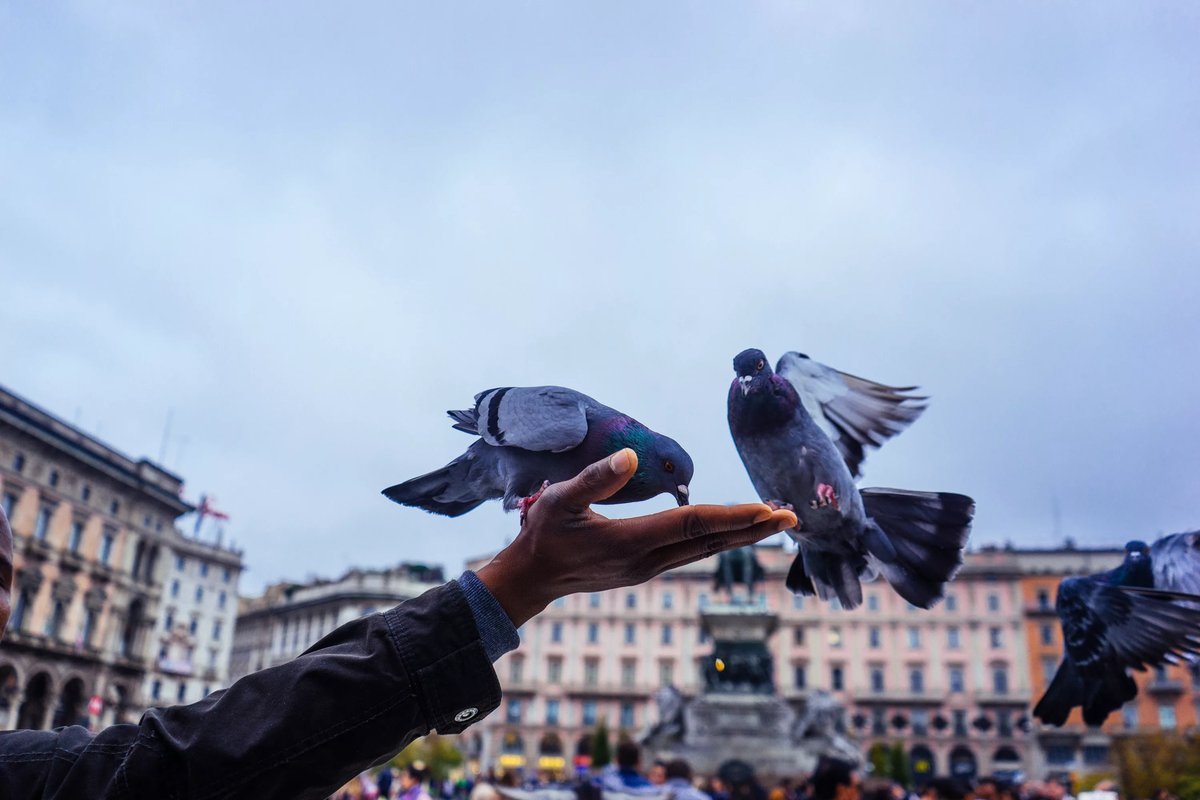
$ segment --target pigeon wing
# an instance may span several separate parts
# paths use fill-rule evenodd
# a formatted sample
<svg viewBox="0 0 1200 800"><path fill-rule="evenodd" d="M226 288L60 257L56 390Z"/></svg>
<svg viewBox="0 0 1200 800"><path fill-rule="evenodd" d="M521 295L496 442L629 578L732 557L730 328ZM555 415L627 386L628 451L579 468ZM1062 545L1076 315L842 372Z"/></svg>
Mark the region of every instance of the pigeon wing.
<svg viewBox="0 0 1200 800"><path fill-rule="evenodd" d="M572 449L582 442L588 432L587 409L599 405L586 396L573 390L555 386L535 387L503 387L487 390L475 396L474 421L475 430L488 444L537 451L561 452ZM451 417L461 419L452 412Z"/></svg>
<svg viewBox="0 0 1200 800"><path fill-rule="evenodd" d="M797 391L806 410L818 425L835 443L854 477L859 477L865 447L878 447L916 420L926 408L926 397L912 394L917 387L891 387L842 372L813 360L806 355L792 351L784 354L778 361L776 372L788 380Z"/></svg>
<svg viewBox="0 0 1200 800"><path fill-rule="evenodd" d="M1166 536L1153 543L1150 552L1155 588L1193 595L1200 595L1200 530Z"/></svg>
<svg viewBox="0 0 1200 800"><path fill-rule="evenodd" d="M1123 587L1105 584L1090 578L1071 578L1063 581L1058 591L1057 604L1068 656L1084 672L1112 659L1124 666L1141 669L1175 661L1180 657L1200 655L1200 611L1170 600L1127 591Z"/></svg>

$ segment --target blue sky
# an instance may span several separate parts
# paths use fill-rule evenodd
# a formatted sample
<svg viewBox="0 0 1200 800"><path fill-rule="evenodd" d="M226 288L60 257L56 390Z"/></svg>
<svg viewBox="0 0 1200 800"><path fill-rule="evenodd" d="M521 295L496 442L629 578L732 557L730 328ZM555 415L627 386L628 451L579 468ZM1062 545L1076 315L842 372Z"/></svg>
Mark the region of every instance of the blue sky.
<svg viewBox="0 0 1200 800"><path fill-rule="evenodd" d="M469 442L442 415L491 385L570 384L680 440L696 459L695 499L719 502L754 499L723 422L731 356L752 345L775 357L789 348L882 382L922 384L934 403L910 430L866 460L864 484L963 491L978 499L976 540L1044 544L1058 531L1093 545L1200 526L1200 378L1195 351L1200 332L1200 97L1199 10L1186 3L355 4L209 3L129 5L72 2L0 10L0 382L134 455L157 455L168 410L174 415L165 463L228 510L250 567L246 585L410 558L449 564L503 545L517 521L490 507L453 522L389 504L378 490L449 460ZM669 507L664 497L635 511Z"/></svg>

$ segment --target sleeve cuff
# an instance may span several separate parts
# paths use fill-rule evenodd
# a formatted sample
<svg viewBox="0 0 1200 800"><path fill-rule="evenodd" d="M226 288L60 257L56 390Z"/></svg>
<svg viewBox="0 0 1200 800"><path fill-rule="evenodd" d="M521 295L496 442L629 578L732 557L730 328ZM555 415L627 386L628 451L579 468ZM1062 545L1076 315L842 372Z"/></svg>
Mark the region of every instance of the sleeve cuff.
<svg viewBox="0 0 1200 800"><path fill-rule="evenodd" d="M507 614L485 585L473 571L467 570L459 577L458 581L469 606L487 656L493 663L506 653L516 649L520 643L518 634Z"/></svg>

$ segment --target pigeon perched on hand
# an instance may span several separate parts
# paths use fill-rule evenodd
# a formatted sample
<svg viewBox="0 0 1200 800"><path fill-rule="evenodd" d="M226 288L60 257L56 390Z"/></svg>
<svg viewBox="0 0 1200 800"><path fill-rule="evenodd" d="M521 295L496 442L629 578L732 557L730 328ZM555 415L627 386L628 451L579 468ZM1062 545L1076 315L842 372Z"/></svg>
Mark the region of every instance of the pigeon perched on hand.
<svg viewBox="0 0 1200 800"><path fill-rule="evenodd" d="M1081 705L1086 725L1100 726L1111 713L1137 696L1137 685L1128 673L1128 668L1145 669L1176 661L1179 657L1200 655L1200 608L1140 590L1156 590L1155 579L1158 567L1152 564L1154 550L1138 540L1126 544L1126 557L1119 567L1099 575L1069 578L1061 581L1056 598L1056 608L1064 635L1065 651L1063 660L1033 714L1048 725L1063 726L1073 708Z"/></svg>
<svg viewBox="0 0 1200 800"><path fill-rule="evenodd" d="M828 599L836 596L844 608L856 608L862 601L861 581L881 574L905 600L926 609L942 597L945 584L958 572L974 511L973 499L959 494L856 487L855 482L867 445L876 447L905 428L923 412L925 398L910 394L914 387L893 388L834 370L795 352L784 354L773 372L762 351L749 348L734 358L735 377L728 394L728 420L733 439L753 484L765 503L795 510L800 525L787 532L801 548L788 574L787 585L792 591Z"/></svg>
<svg viewBox="0 0 1200 800"><path fill-rule="evenodd" d="M395 502L455 518L491 499L502 498L505 510L521 509L522 518L545 486L574 477L589 464L628 447L638 455L638 469L626 485L604 503L626 503L648 499L664 492L673 495L680 506L687 504L693 469L692 459L678 443L580 392L557 386L491 388L476 395L473 409L448 411L456 429L480 437L461 455L443 468L385 489L382 494Z"/></svg>

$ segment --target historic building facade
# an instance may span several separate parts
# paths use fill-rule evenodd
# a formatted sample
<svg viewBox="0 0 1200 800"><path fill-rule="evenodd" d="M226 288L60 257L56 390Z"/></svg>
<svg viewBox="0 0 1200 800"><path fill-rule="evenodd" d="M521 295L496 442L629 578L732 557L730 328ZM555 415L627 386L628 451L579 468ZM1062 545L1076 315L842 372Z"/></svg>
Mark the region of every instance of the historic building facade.
<svg viewBox="0 0 1200 800"><path fill-rule="evenodd" d="M783 585L793 552L780 546L760 546L755 551L767 574L757 599L779 615L780 625L770 642L778 692L799 706L808 692L818 688L835 694L846 706L845 728L866 747L903 740L916 773L979 775L1028 769L1035 763L1027 713L1032 694L1019 564L1012 552L991 548L972 553L943 603L926 612L909 606L881 581L864 586L864 605L850 612L812 598L794 598ZM689 696L698 692L711 647L698 626L699 611L713 600L713 559L666 573L636 588L560 599L521 630L523 646L496 664L505 695L504 706L483 723L477 744L484 766L556 769L582 749L599 720L604 719L610 731L634 734L654 720L653 691L670 683Z"/></svg>
<svg viewBox="0 0 1200 800"><path fill-rule="evenodd" d="M13 615L0 648L0 727L44 728L73 723L100 725L137 718L147 704L141 688L152 665L152 638L175 520L193 508L181 498L182 479L145 458L136 461L7 390L0 387L0 499L14 531L15 584L12 591Z"/></svg>
<svg viewBox="0 0 1200 800"><path fill-rule="evenodd" d="M151 706L193 702L230 683L229 668L238 609L238 581L243 567L241 551L217 541L210 542L176 533L168 542L168 557L163 576L162 600L154 631L155 654L144 684L144 695Z"/></svg>
<svg viewBox="0 0 1200 800"><path fill-rule="evenodd" d="M337 627L361 616L386 610L399 603L417 596L444 582L442 568L414 564L401 564L393 568L374 570L352 569L336 580L314 580L307 583L280 583L271 585L260 597L242 599L232 644L230 671L231 680L292 659Z"/></svg>

